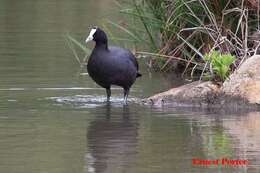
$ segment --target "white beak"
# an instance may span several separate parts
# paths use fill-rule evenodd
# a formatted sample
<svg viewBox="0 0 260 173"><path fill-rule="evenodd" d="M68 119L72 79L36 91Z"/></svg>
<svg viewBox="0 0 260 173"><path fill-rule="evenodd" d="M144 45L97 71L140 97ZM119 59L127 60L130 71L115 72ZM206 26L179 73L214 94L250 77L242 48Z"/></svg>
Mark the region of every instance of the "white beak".
<svg viewBox="0 0 260 173"><path fill-rule="evenodd" d="M88 36L85 41L87 43L93 40L93 37Z"/></svg>
<svg viewBox="0 0 260 173"><path fill-rule="evenodd" d="M88 43L88 42L93 40L94 39L94 35L97 29L92 29L89 34L90 35L86 38L85 42Z"/></svg>

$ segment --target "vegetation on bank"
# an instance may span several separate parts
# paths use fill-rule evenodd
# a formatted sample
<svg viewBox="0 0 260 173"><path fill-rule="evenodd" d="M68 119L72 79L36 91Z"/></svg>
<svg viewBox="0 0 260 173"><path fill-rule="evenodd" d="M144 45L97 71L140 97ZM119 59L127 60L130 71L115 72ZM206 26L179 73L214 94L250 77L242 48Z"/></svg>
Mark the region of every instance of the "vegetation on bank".
<svg viewBox="0 0 260 173"><path fill-rule="evenodd" d="M199 74L200 78L206 75L211 75L211 79L218 79L222 81L227 77L229 73L237 68L248 57L260 52L260 23L260 18L259 11L260 5L259 1L253 0L214 0L210 1L202 0L134 0L130 1L120 0L118 4L121 8L120 12L126 17L126 22L115 23L109 20L109 23L126 33L127 37L122 40L128 40L136 45L136 53L150 57L150 62L153 68L157 70L166 72L175 71L190 75Z"/></svg>
<svg viewBox="0 0 260 173"><path fill-rule="evenodd" d="M214 51L213 49L213 51L204 55L204 60L205 62L209 62L210 66L210 74L205 73L204 76L208 76L210 80L224 81L228 77L230 68L229 70L230 65L234 62L235 58L235 57L230 54L222 54L218 51Z"/></svg>
<svg viewBox="0 0 260 173"><path fill-rule="evenodd" d="M134 45L134 51L140 57L147 57L149 66L158 71L180 73L184 75L188 75L205 79L219 81L224 81L232 71L239 67L244 60L253 55L260 53L260 2L255 0L212 0L210 1L202 0L117 0L117 5L121 8L120 13L124 14L124 20L116 22L108 20L104 23L103 28L115 42L126 43L129 45ZM83 45L68 34L65 38L75 57L82 67L90 51ZM87 54L82 61L77 54L76 48L83 50ZM115 28L122 31L121 38L119 33L114 33Z"/></svg>

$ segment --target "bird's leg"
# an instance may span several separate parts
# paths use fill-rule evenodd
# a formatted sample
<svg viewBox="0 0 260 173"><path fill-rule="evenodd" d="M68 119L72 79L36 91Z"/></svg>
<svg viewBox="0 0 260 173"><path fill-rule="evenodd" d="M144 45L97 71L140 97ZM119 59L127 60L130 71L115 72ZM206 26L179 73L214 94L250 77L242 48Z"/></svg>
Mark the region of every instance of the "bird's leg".
<svg viewBox="0 0 260 173"><path fill-rule="evenodd" d="M129 92L129 89L124 89L124 105L127 105L127 100Z"/></svg>
<svg viewBox="0 0 260 173"><path fill-rule="evenodd" d="M110 100L111 93L111 89L110 88L106 88L107 98L107 102L111 101Z"/></svg>

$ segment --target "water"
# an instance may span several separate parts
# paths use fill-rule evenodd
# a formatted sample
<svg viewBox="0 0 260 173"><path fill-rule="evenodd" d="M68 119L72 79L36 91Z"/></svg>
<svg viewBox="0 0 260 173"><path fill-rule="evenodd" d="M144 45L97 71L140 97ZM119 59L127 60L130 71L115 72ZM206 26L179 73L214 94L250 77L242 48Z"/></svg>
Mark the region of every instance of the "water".
<svg viewBox="0 0 260 173"><path fill-rule="evenodd" d="M142 67L143 77L137 80L131 91L128 106L123 106L122 90L116 87L112 88L112 97L109 106L105 101L105 91L97 86L79 67L71 52L66 45L63 35L68 32L83 42L91 26L97 24L101 25L106 18L118 21L122 19L117 12L117 7L112 0L103 1L99 0L80 0L74 1L66 0L60 1L46 0L42 1L36 0L0 0L0 162L0 172L7 173L67 173L95 173L120 173L124 172L149 173L185 172L189 173L202 172L246 172L251 173L260 172L260 112L241 113L230 113L218 111L166 108L153 108L136 104L140 99L184 82L160 74L150 73ZM191 163L194 158L213 160L225 158L247 160L249 164L240 166L224 165L199 165Z"/></svg>

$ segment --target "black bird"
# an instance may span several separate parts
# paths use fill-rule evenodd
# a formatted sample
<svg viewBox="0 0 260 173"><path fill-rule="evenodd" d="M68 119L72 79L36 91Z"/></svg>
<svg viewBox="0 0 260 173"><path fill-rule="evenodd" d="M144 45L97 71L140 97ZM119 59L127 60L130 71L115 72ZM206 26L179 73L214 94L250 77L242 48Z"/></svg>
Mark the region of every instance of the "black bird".
<svg viewBox="0 0 260 173"><path fill-rule="evenodd" d="M111 85L116 85L122 87L124 90L124 104L127 104L127 99L131 85L135 82L136 78L142 75L138 72L139 66L138 68L138 63L134 55L127 49L119 47L108 47L108 42L106 34L104 31L97 27L93 27L90 32L86 40L86 43L92 40L96 42L95 46L92 52L88 61L87 68L88 72L90 76L97 84L106 89L107 97L107 101L111 100L110 99L111 93Z"/></svg>

